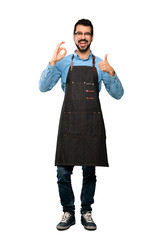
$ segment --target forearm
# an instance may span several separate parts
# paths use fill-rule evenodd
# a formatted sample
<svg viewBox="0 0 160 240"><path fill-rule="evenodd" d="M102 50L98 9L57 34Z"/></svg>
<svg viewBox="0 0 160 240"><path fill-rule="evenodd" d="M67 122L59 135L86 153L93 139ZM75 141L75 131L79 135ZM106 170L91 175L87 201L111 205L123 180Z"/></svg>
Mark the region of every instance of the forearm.
<svg viewBox="0 0 160 240"><path fill-rule="evenodd" d="M58 81L56 77L55 79L54 76L55 65L52 65L52 67L49 63L47 67L42 73L39 81L39 88L41 92L45 92L51 90L53 87L57 82Z"/></svg>
<svg viewBox="0 0 160 240"><path fill-rule="evenodd" d="M114 76L112 76L108 74L108 77L106 73L104 76L104 80L103 81L106 89L111 96L116 99L120 99L123 95L124 94L124 90L122 85L116 73L115 72Z"/></svg>
<svg viewBox="0 0 160 240"><path fill-rule="evenodd" d="M123 96L124 92L123 86L122 85L118 77L117 76L116 74L115 77L112 77L110 76L111 81L110 86L110 90L111 96L115 98L115 99L119 99Z"/></svg>

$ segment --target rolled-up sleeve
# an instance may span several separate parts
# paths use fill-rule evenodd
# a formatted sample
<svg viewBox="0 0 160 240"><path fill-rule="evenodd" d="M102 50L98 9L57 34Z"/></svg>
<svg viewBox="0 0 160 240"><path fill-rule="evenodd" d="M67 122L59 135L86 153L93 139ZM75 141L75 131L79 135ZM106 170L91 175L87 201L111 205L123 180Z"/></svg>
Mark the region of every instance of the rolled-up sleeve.
<svg viewBox="0 0 160 240"><path fill-rule="evenodd" d="M49 63L46 68L42 73L39 81L39 88L41 92L45 92L51 90L56 84L60 78L61 76L61 72L56 65L51 66Z"/></svg>
<svg viewBox="0 0 160 240"><path fill-rule="evenodd" d="M114 98L116 99L120 99L123 95L124 94L124 90L122 85L116 73L115 72L115 76L111 76L107 73L106 72L102 72L102 80L108 93Z"/></svg>

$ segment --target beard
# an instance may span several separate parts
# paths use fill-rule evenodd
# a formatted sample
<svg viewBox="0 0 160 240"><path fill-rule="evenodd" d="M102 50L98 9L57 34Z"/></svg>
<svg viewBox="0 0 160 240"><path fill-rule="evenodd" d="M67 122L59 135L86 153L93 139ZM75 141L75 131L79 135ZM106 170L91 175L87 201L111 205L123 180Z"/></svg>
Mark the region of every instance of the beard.
<svg viewBox="0 0 160 240"><path fill-rule="evenodd" d="M84 53L85 52L90 48L91 42L88 44L88 41L84 39L82 39L78 41L78 44L76 44L77 47L80 52ZM86 46L81 46L80 44L81 42L85 42L86 44Z"/></svg>

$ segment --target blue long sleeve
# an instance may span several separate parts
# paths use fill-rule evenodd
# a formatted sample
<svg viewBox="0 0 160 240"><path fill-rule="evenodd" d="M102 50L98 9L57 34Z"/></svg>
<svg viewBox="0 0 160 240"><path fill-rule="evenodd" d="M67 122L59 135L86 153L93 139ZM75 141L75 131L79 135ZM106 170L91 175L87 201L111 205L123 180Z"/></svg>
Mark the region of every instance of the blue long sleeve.
<svg viewBox="0 0 160 240"><path fill-rule="evenodd" d="M56 84L60 78L61 77L61 73L56 66L57 65L50 66L52 65L48 64L46 69L42 72L39 83L39 88L41 92L45 92L51 90Z"/></svg>
<svg viewBox="0 0 160 240"><path fill-rule="evenodd" d="M39 88L41 92L43 92L50 91L56 84L61 77L61 86L63 91L65 91L65 87L69 68L71 64L71 59L72 55L69 55L64 58L56 63L56 65L51 66L49 63L46 68L42 73L39 82ZM103 60L97 57L95 59L95 66L97 70L98 75L99 91L101 91L101 85L103 80L103 82L107 91L112 97L116 99L120 99L123 95L124 94L124 90L122 85L116 73L115 76L110 76L108 73L100 71L100 69L98 63ZM74 53L75 54L74 61L74 66L92 66L92 52L87 59L84 60L79 58L78 54Z"/></svg>
<svg viewBox="0 0 160 240"><path fill-rule="evenodd" d="M123 86L122 85L116 73L115 72L115 76L110 76L108 73L102 72L102 80L108 93L114 98L118 100L119 99L123 96L124 92Z"/></svg>

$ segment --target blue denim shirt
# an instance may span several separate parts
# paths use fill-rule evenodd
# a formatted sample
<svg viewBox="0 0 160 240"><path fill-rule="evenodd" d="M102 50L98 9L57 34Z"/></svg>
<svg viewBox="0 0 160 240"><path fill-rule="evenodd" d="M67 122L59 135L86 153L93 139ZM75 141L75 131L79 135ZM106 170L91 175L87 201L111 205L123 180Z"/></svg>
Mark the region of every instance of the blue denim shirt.
<svg viewBox="0 0 160 240"><path fill-rule="evenodd" d="M69 68L71 65L72 59L71 61L72 55L72 54L65 57L54 65L52 66L48 64L46 69L42 72L39 83L39 88L41 92L45 92L51 90L55 85L61 77L61 86L63 91L65 91L65 86L67 78ZM102 61L100 58L95 56L95 66L97 70L98 75L99 91L101 90L101 85L103 80L103 82L107 91L110 95L116 99L120 99L123 95L124 94L124 90L122 85L116 73L115 76L111 76L107 73L100 70L98 63ZM92 51L90 54L87 59L83 60L79 56L75 51L74 53L73 66L93 66L92 59Z"/></svg>

